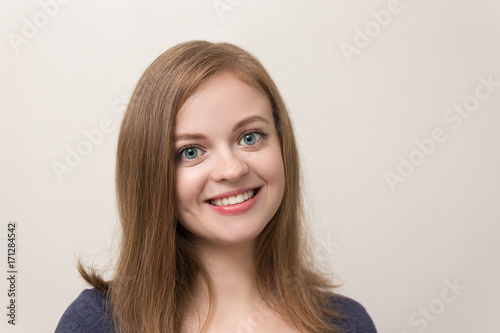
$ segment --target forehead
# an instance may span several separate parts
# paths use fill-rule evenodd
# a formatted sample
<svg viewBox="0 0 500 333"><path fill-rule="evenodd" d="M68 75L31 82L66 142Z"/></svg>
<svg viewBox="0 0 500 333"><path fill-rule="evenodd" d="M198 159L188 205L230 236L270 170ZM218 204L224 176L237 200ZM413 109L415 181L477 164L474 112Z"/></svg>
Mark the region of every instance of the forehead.
<svg viewBox="0 0 500 333"><path fill-rule="evenodd" d="M233 74L228 72L224 72L211 78L191 96L186 101L177 114L175 130L176 134L187 132L201 132L208 129L207 124L213 125L210 129L219 128L231 127L237 122L244 118L252 116L260 116L272 123L273 117L272 107L268 98L255 88L242 81Z"/></svg>

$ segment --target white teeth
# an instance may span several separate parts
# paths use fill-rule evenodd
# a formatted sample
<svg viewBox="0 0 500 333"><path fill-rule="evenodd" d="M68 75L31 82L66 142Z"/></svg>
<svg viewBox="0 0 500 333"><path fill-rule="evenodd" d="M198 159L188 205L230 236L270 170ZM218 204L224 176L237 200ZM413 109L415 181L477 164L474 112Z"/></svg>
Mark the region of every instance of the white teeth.
<svg viewBox="0 0 500 333"><path fill-rule="evenodd" d="M215 206L230 205L241 203L245 201L254 197L254 190L251 190L246 192L239 194L235 196L226 197L221 199L220 198L215 200L210 200L210 203Z"/></svg>

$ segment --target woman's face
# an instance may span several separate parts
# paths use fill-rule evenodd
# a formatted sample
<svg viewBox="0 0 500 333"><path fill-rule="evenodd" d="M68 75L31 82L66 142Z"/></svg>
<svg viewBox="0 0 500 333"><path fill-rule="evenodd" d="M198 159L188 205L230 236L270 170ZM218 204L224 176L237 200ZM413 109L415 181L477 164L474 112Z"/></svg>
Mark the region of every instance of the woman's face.
<svg viewBox="0 0 500 333"><path fill-rule="evenodd" d="M282 200L285 186L284 171L279 139L274 123L274 119L270 101L254 88L241 81L233 74L225 72L210 79L194 94L188 99L179 112L176 119L174 147L177 152L176 173L177 218L183 226L204 241L220 244L234 244L252 241L264 228L276 212Z"/></svg>

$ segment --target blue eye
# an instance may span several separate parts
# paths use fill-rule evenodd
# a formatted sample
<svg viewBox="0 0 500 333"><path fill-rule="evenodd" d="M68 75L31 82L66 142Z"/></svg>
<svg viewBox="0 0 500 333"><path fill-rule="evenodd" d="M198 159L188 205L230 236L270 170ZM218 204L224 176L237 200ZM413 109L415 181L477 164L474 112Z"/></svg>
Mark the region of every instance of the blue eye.
<svg viewBox="0 0 500 333"><path fill-rule="evenodd" d="M186 147L186 148L182 150L179 154L179 156L185 159L192 160L190 159L194 159L200 155L200 149L195 147Z"/></svg>
<svg viewBox="0 0 500 333"><path fill-rule="evenodd" d="M261 136L260 134L255 132L250 132L252 133L248 133L243 136L240 142L240 144L247 145L252 145L256 144L261 138Z"/></svg>

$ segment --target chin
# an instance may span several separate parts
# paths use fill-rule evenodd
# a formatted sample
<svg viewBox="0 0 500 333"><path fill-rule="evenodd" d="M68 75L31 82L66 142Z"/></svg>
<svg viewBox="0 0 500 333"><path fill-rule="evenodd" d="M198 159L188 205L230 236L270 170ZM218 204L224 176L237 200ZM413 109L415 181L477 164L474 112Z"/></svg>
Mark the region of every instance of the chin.
<svg viewBox="0 0 500 333"><path fill-rule="evenodd" d="M229 232L228 231L221 233L217 234L213 234L209 237L203 238L207 242L226 246L245 245L249 244L254 243L256 239L263 229L264 229L265 225L263 227L255 228L249 228L249 230L238 228L238 230L233 230Z"/></svg>

